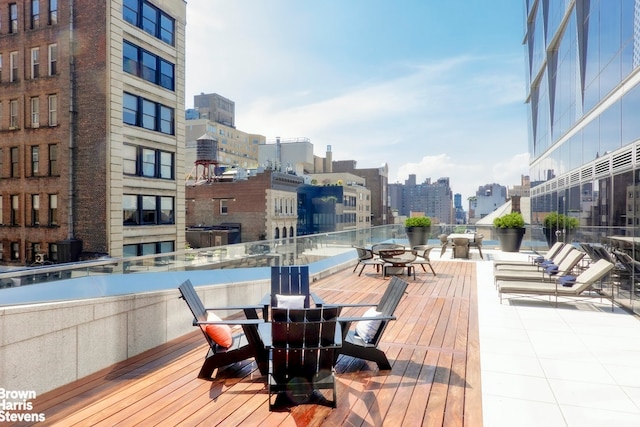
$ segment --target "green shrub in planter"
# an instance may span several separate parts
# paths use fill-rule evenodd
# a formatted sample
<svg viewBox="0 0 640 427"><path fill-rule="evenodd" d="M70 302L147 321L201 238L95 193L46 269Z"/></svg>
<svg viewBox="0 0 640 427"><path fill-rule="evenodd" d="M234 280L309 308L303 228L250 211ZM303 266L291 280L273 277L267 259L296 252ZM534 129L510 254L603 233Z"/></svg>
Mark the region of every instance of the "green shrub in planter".
<svg viewBox="0 0 640 427"><path fill-rule="evenodd" d="M504 252L519 252L526 230L524 227L525 223L521 213L515 212L510 213L494 219L493 223L499 240L501 250Z"/></svg>
<svg viewBox="0 0 640 427"><path fill-rule="evenodd" d="M427 227L431 226L431 222L430 218L425 216L420 216L422 217L411 217L406 219L405 222L405 227Z"/></svg>
<svg viewBox="0 0 640 427"><path fill-rule="evenodd" d="M522 214L518 212L511 212L513 213L506 214L500 217L494 219L493 223L495 228L523 228L525 224Z"/></svg>
<svg viewBox="0 0 640 427"><path fill-rule="evenodd" d="M554 211L549 213L543 220L543 232L549 246L551 246L559 239L562 241L571 241L579 222L577 218L562 214Z"/></svg>
<svg viewBox="0 0 640 427"><path fill-rule="evenodd" d="M543 222L543 226L548 228L561 229L565 229L569 230L577 228L578 224L578 219L567 215L561 214L557 212L551 212L544 218Z"/></svg>
<svg viewBox="0 0 640 427"><path fill-rule="evenodd" d="M424 216L418 217L410 217L405 220L405 231L411 247L426 245L430 236L431 226L431 218Z"/></svg>

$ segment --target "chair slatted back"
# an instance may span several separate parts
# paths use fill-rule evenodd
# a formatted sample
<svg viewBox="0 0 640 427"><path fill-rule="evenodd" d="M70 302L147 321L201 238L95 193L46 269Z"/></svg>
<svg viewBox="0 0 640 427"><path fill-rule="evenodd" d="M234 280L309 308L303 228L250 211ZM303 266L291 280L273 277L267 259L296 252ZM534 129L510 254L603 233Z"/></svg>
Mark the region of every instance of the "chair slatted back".
<svg viewBox="0 0 640 427"><path fill-rule="evenodd" d="M382 297L376 308L376 311L381 312L383 316L393 316L396 309L405 293L408 286L408 283L396 276L393 276ZM373 344L377 345L388 323L388 320L383 320L371 342Z"/></svg>
<svg viewBox="0 0 640 427"><path fill-rule="evenodd" d="M206 309L189 279L187 280L178 287L181 294L181 298L184 299L193 315L195 321L207 321L207 313ZM206 332L203 327L199 327L212 349L216 349L217 345L209 336Z"/></svg>
<svg viewBox="0 0 640 427"><path fill-rule="evenodd" d="M309 266L304 266L275 266L271 267L271 306L275 308L277 304L276 297L277 294L284 295L305 295L304 308L310 307Z"/></svg>
<svg viewBox="0 0 640 427"><path fill-rule="evenodd" d="M294 378L303 378L310 382L316 376L332 372L336 349L335 344L336 323L339 311L338 307L292 309L274 308L272 315L272 374L275 381L279 383L285 383Z"/></svg>

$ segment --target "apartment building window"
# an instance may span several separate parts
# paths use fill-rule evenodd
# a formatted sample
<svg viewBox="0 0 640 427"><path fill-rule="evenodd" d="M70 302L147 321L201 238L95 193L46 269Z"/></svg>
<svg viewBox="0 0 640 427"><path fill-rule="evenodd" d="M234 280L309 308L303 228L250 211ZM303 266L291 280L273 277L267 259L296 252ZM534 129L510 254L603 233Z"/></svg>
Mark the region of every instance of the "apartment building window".
<svg viewBox="0 0 640 427"><path fill-rule="evenodd" d="M171 180L174 179L174 157L173 153L161 151L159 152L160 162L159 169L159 173L158 177L163 179L167 179Z"/></svg>
<svg viewBox="0 0 640 427"><path fill-rule="evenodd" d="M11 245L11 260L13 260L15 261L20 259L20 243L18 242L12 242Z"/></svg>
<svg viewBox="0 0 640 427"><path fill-rule="evenodd" d="M49 168L49 176L56 176L60 173L58 171L57 154L57 145L55 144L51 144L48 146Z"/></svg>
<svg viewBox="0 0 640 427"><path fill-rule="evenodd" d="M12 82L16 82L18 79L18 52L16 51L12 51L14 52L10 52L10 72L9 81Z"/></svg>
<svg viewBox="0 0 640 427"><path fill-rule="evenodd" d="M3 153L4 153L2 148L0 148L0 179L2 179L4 174L3 173L3 164L4 166L3 159ZM2 206L0 203L0 211L2 211Z"/></svg>
<svg viewBox="0 0 640 427"><path fill-rule="evenodd" d="M228 213L228 200L222 199L220 201L220 214L223 215L227 215Z"/></svg>
<svg viewBox="0 0 640 427"><path fill-rule="evenodd" d="M19 221L19 195L12 195L11 198L11 225L15 226L18 225Z"/></svg>
<svg viewBox="0 0 640 427"><path fill-rule="evenodd" d="M174 211L174 198L166 196L130 195L123 195L123 225L140 225L175 224Z"/></svg>
<svg viewBox="0 0 640 427"><path fill-rule="evenodd" d="M35 78L39 77L39 48L37 47L31 49L31 79L35 79Z"/></svg>
<svg viewBox="0 0 640 427"><path fill-rule="evenodd" d="M160 213L159 224L174 224L174 197L160 197Z"/></svg>
<svg viewBox="0 0 640 427"><path fill-rule="evenodd" d="M0 195L0 225L2 225L4 224L3 215L3 206L4 208L3 201L3 197L4 196ZM1 251L0 249L0 253L1 255Z"/></svg>
<svg viewBox="0 0 640 427"><path fill-rule="evenodd" d="M156 154L155 150L143 148L142 151L142 176L149 177L155 177L156 173Z"/></svg>
<svg viewBox="0 0 640 427"><path fill-rule="evenodd" d="M56 194L50 194L48 195L49 209L49 217L48 219L49 225L53 226L58 225L58 209L57 204L58 200Z"/></svg>
<svg viewBox="0 0 640 427"><path fill-rule="evenodd" d="M39 147L37 146L32 146L31 149L31 168L32 176L37 176L39 171Z"/></svg>
<svg viewBox="0 0 640 427"><path fill-rule="evenodd" d="M39 97L33 97L30 99L31 119L31 127L34 128L38 128L39 126L39 107L40 109L39 101Z"/></svg>
<svg viewBox="0 0 640 427"><path fill-rule="evenodd" d="M142 127L151 130L156 130L156 103L142 98L142 119L141 123Z"/></svg>
<svg viewBox="0 0 640 427"><path fill-rule="evenodd" d="M55 263L56 262L58 261L58 245L54 243L50 243L49 246L49 260Z"/></svg>
<svg viewBox="0 0 640 427"><path fill-rule="evenodd" d="M9 129L13 130L17 129L19 125L18 120L18 100L13 99L15 100L10 100L10 114Z"/></svg>
<svg viewBox="0 0 640 427"><path fill-rule="evenodd" d="M16 3L10 3L9 6L9 33L17 33L18 29L18 8Z"/></svg>
<svg viewBox="0 0 640 427"><path fill-rule="evenodd" d="M123 123L137 126L171 135L173 135L175 130L175 118L174 109L141 97L124 92L123 97Z"/></svg>
<svg viewBox="0 0 640 427"><path fill-rule="evenodd" d="M0 55L0 83L2 80L2 74L3 62L3 58L1 52Z"/></svg>
<svg viewBox="0 0 640 427"><path fill-rule="evenodd" d="M2 130L3 116L3 104L0 100L0 130Z"/></svg>
<svg viewBox="0 0 640 427"><path fill-rule="evenodd" d="M137 170L137 147L132 145L126 145L126 143L123 147L123 173L127 175L137 175L138 171Z"/></svg>
<svg viewBox="0 0 640 427"><path fill-rule="evenodd" d="M57 24L58 20L58 4L57 0L49 0L49 12L48 16L50 25L54 25Z"/></svg>
<svg viewBox="0 0 640 427"><path fill-rule="evenodd" d="M123 19L133 25L137 26L139 18L139 0L123 0Z"/></svg>
<svg viewBox="0 0 640 427"><path fill-rule="evenodd" d="M130 145L124 145L123 152L123 173L129 175L142 176L150 178L156 178L174 180L174 153Z"/></svg>
<svg viewBox="0 0 640 427"><path fill-rule="evenodd" d="M159 131L166 134L173 135L174 133L174 112L173 108L170 108L163 105L159 105L159 121L160 119L159 127Z"/></svg>
<svg viewBox="0 0 640 427"><path fill-rule="evenodd" d="M48 76L52 76L57 74L57 44L52 44L48 46Z"/></svg>
<svg viewBox="0 0 640 427"><path fill-rule="evenodd" d="M155 196L142 196L142 224L157 224L157 201Z"/></svg>
<svg viewBox="0 0 640 427"><path fill-rule="evenodd" d="M57 117L57 95L53 94L55 95L49 95L48 98L48 122L49 126L57 126L58 122Z"/></svg>
<svg viewBox="0 0 640 427"><path fill-rule="evenodd" d="M31 197L31 212L32 226L36 226L40 224L40 195L36 194L32 194Z"/></svg>
<svg viewBox="0 0 640 427"><path fill-rule="evenodd" d="M40 4L39 0L32 0L31 3L31 29L34 29L39 27L40 8Z"/></svg>
<svg viewBox="0 0 640 427"><path fill-rule="evenodd" d="M123 5L123 17L126 21L156 37L168 44L174 45L175 21L168 15L148 2L139 0L124 0Z"/></svg>
<svg viewBox="0 0 640 427"><path fill-rule="evenodd" d="M123 93L123 122L132 125L137 126L138 108L138 97L134 95L127 93Z"/></svg>
<svg viewBox="0 0 640 427"><path fill-rule="evenodd" d="M19 177L19 148L17 147L12 147L11 149L10 147L11 167L11 172L10 177L14 178Z"/></svg>
<svg viewBox="0 0 640 427"><path fill-rule="evenodd" d="M123 70L128 73L138 76L150 82L161 86L172 91L174 90L174 64L171 63L131 43L123 41Z"/></svg>

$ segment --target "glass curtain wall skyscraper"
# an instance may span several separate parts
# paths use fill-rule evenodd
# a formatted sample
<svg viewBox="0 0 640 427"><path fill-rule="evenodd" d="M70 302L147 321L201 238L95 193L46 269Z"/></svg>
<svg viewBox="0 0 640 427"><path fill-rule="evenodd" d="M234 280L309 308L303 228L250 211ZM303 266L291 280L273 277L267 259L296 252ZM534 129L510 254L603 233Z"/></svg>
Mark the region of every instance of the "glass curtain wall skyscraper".
<svg viewBox="0 0 640 427"><path fill-rule="evenodd" d="M577 217L583 230L592 227L594 240L612 234L639 235L640 206L635 203L640 197L640 44L640 0L525 0L526 22L524 42L526 56L527 98L529 117L529 139L532 215L533 223L540 222L548 212L556 211Z"/></svg>

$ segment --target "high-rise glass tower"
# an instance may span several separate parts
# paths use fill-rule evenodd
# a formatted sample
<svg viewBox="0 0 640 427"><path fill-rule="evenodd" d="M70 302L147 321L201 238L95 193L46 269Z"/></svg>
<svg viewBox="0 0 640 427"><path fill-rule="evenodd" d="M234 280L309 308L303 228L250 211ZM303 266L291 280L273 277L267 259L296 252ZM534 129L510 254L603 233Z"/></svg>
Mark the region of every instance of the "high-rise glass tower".
<svg viewBox="0 0 640 427"><path fill-rule="evenodd" d="M529 137L532 213L532 222L541 221L548 212L556 211L579 218L581 227L594 226L595 238L611 234L638 235L636 229L640 224L640 205L636 205L640 192L640 45L640 0L525 0L526 26L524 41L526 56L527 100L529 115Z"/></svg>

